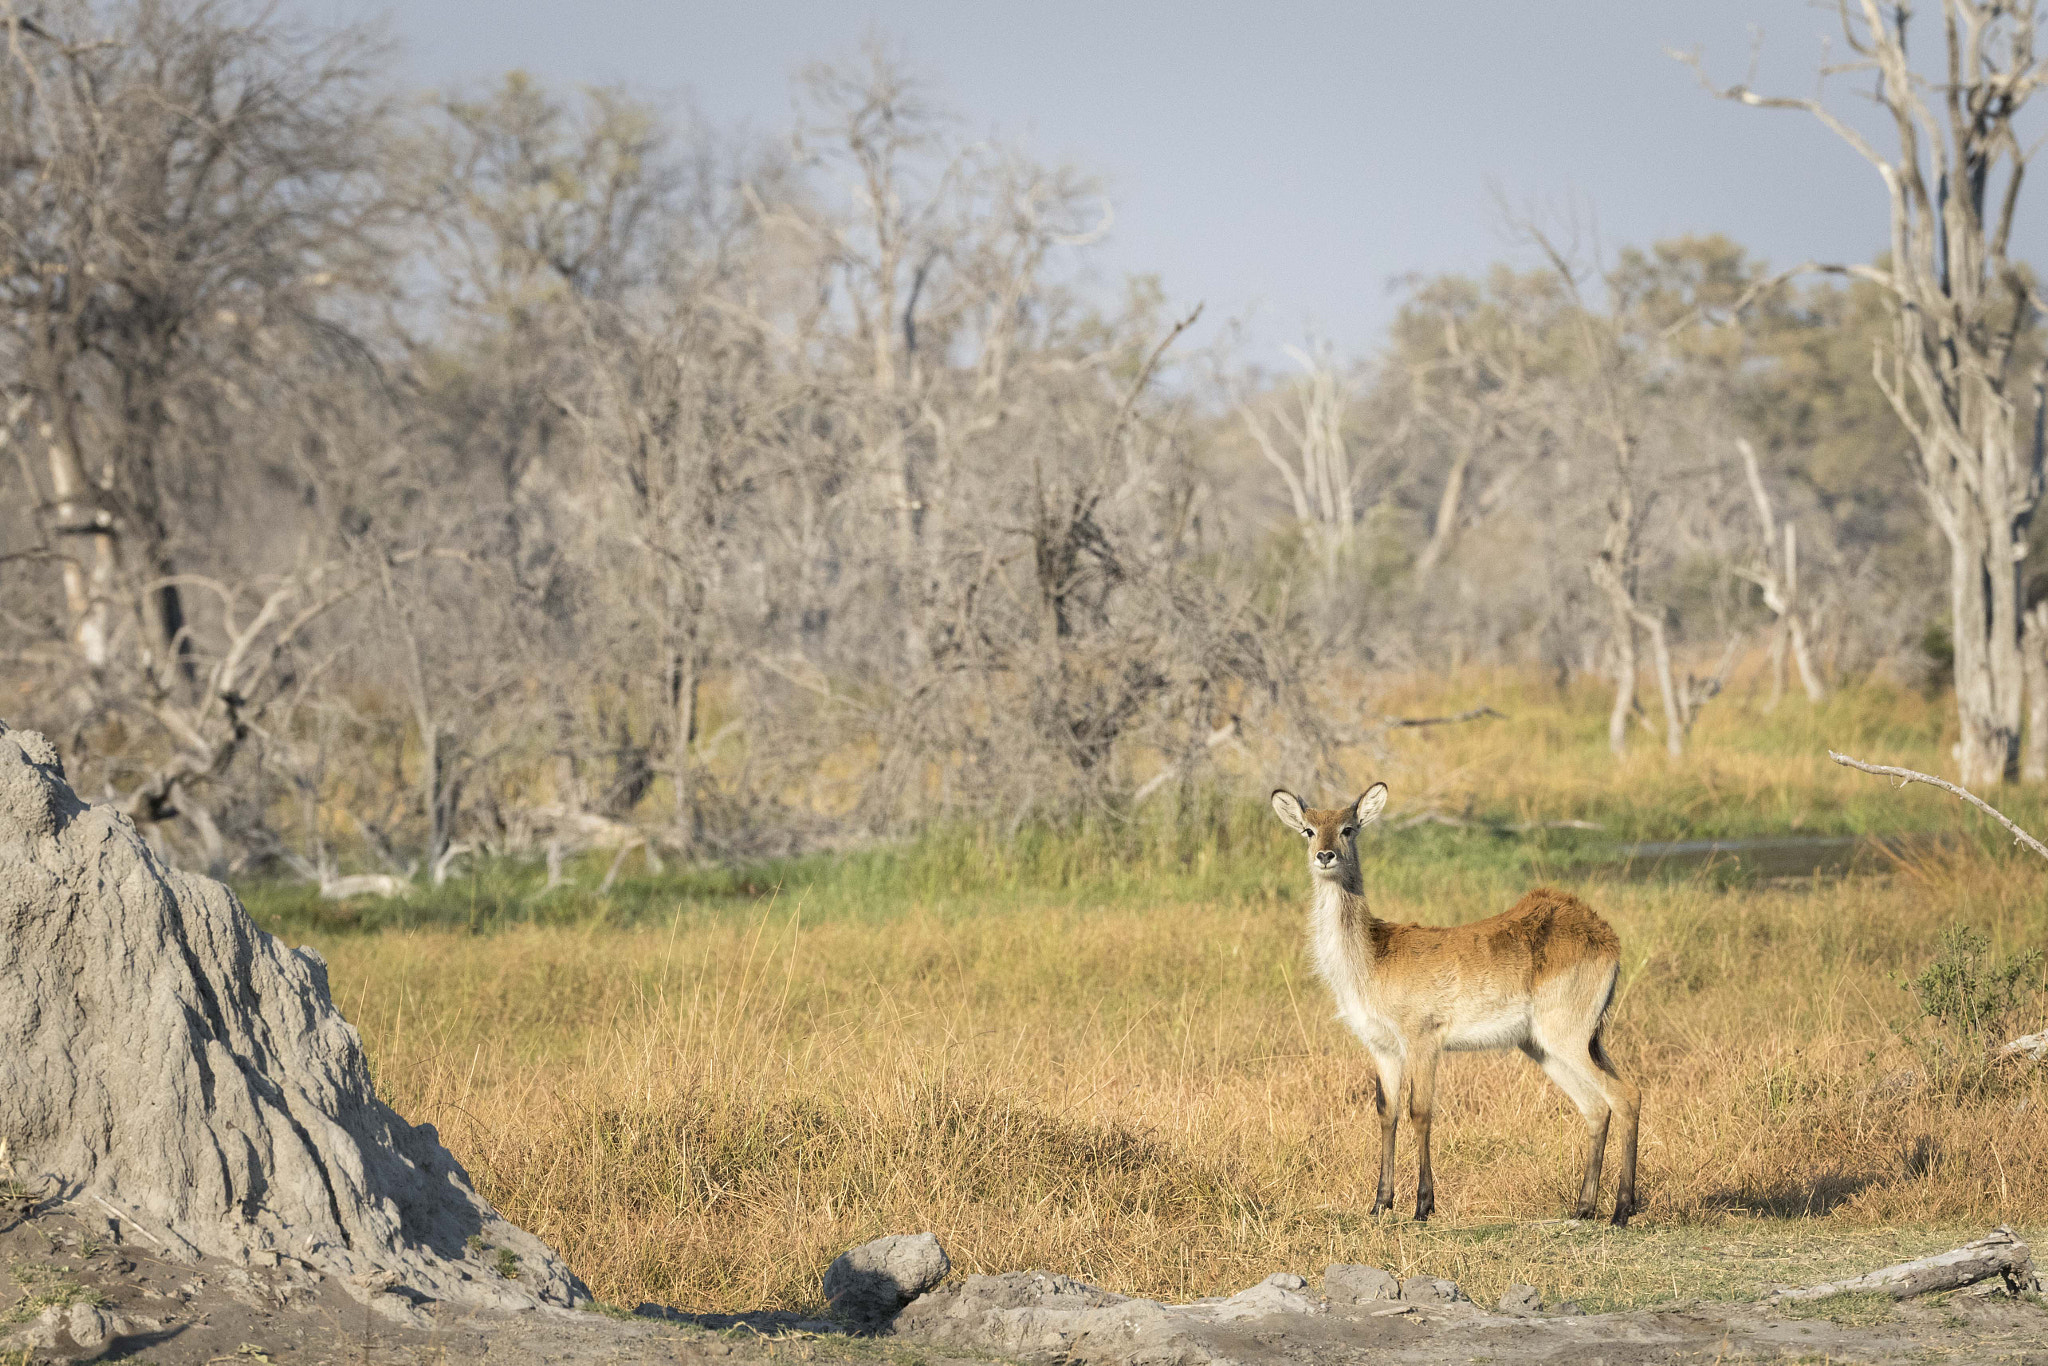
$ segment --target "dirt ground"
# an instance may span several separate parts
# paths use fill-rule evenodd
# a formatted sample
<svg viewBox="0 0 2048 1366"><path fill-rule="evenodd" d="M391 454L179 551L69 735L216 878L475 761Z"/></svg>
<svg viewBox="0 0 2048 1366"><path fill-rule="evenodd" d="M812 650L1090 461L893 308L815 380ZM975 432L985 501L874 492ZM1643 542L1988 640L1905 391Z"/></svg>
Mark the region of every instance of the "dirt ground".
<svg viewBox="0 0 2048 1366"><path fill-rule="evenodd" d="M884 1336L851 1335L832 1323L786 1315L696 1316L647 1304L637 1312L490 1314L429 1305L396 1317L368 1308L339 1283L288 1263L272 1268L165 1262L145 1247L112 1244L104 1221L64 1208L11 1215L0 1233L0 1365L93 1358L168 1363L301 1363L320 1366L486 1361L509 1364L758 1361L944 1366L967 1361L1096 1362L1150 1366L1280 1362L1698 1363L1744 1361L2048 1363L2048 1310L2037 1295L1952 1293L1899 1304L1858 1300L1786 1310L1763 1305L1697 1302L1628 1313L1570 1316L1509 1314L1454 1300L1350 1303L1303 1282L1295 1292L1181 1307L1129 1300L1042 1272L966 1278L921 1299Z"/></svg>

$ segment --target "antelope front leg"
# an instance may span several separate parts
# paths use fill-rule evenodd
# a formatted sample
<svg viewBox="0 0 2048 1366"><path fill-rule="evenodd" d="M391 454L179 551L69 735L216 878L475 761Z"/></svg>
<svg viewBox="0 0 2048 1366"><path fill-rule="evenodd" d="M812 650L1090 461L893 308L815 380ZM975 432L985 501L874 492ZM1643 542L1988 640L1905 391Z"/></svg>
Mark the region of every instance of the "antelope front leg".
<svg viewBox="0 0 2048 1366"><path fill-rule="evenodd" d="M1374 1054L1377 1075L1375 1081L1375 1105L1379 1116L1381 1137L1379 1178L1376 1197L1370 1212L1375 1215L1391 1210L1394 1203L1394 1177L1397 1129L1402 1098L1402 1072L1399 1057Z"/></svg>
<svg viewBox="0 0 2048 1366"><path fill-rule="evenodd" d="M1415 1217L1417 1221L1426 1221L1434 1211L1434 1188L1431 1158L1431 1133L1435 1071L1440 1052L1440 1040L1428 1038L1415 1048L1409 1062L1409 1113L1415 1127L1415 1137L1418 1148L1418 1184Z"/></svg>

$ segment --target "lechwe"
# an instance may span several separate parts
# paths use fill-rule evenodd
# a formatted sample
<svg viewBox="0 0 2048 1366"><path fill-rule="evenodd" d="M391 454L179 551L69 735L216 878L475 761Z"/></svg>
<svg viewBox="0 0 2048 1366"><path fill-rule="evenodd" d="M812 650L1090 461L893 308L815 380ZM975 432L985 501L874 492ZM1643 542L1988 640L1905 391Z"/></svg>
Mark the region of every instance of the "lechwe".
<svg viewBox="0 0 2048 1366"><path fill-rule="evenodd" d="M1336 997L1341 1017L1365 1044L1378 1071L1376 1103L1381 1119L1380 1175L1373 1214L1392 1208L1396 1134L1404 1081L1419 1150L1416 1219L1425 1220L1435 1209L1429 1138L1436 1070L1442 1052L1518 1048L1535 1061L1578 1107L1588 1127L1589 1149L1575 1216L1593 1218L1611 1116L1620 1114L1623 1152L1613 1222L1623 1226L1634 1211L1639 1105L1637 1088L1617 1075L1599 1039L1619 969L1619 942L1614 930L1578 898L1549 888L1532 891L1506 913L1476 923L1446 928L1393 924L1374 917L1365 898L1356 844L1359 829L1379 817L1388 795L1385 783L1375 783L1353 806L1310 810L1283 788L1270 799L1280 820L1306 838L1313 887L1310 917L1314 963Z"/></svg>

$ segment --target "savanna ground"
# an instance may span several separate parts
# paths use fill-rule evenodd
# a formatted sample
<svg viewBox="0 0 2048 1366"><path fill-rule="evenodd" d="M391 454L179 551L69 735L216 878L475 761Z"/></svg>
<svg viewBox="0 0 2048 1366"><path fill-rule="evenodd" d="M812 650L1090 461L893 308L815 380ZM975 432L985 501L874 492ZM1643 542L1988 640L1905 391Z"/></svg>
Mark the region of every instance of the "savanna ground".
<svg viewBox="0 0 2048 1366"><path fill-rule="evenodd" d="M324 906L296 888L242 888L259 921L326 954L338 1003L365 1035L383 1094L409 1119L431 1121L503 1212L558 1246L603 1301L720 1311L817 1308L819 1273L838 1251L883 1233L935 1229L961 1273L1046 1266L1128 1293L1184 1300L1343 1260L1452 1277L1484 1304L1519 1280L1597 1311L1811 1282L1948 1247L2008 1222L2030 1237L2048 1233L2047 1070L1975 1066L1985 1034L2047 1027L2038 965L2016 967L2003 994L2022 1003L2003 1021L1931 1020L1909 984L1945 953L1972 986L2048 940L2048 866L2014 850L1950 798L1836 768L1826 748L1940 772L1952 736L1948 701L1876 686L1766 714L1739 694L1708 708L1682 761L1645 735L1619 765L1604 751L1604 697L1512 675L1471 674L1380 698L1382 709L1417 716L1491 702L1505 719L1392 733L1384 756L1355 756L1353 787L1381 775L1394 785L1387 827L1364 847L1368 891L1382 916L1444 925L1491 915L1543 880L1581 891L1619 929L1625 952L1609 1047L1644 1089L1644 1211L1627 1230L1565 1222L1583 1130L1562 1097L1519 1055L1458 1055L1442 1072L1436 1132L1438 1218L1367 1217L1376 1174L1369 1066L1307 967L1302 853L1262 806L1266 787L1302 776L1248 772L1237 789L1063 831L934 834L917 844L738 871L626 875L600 897L601 858L549 893L537 868L490 864L410 902ZM1599 865L1631 839L1957 831L1869 873L1758 883L1715 868L1678 877L1624 877ZM2022 822L2042 829L2048 802L2020 791L1997 797ZM1958 925L1985 936L1967 964L1943 936ZM1510 831L1506 825L1570 819L1603 829ZM1474 822L1391 827L1427 808ZM1402 1127L1402 1199L1412 1202L1413 1150Z"/></svg>

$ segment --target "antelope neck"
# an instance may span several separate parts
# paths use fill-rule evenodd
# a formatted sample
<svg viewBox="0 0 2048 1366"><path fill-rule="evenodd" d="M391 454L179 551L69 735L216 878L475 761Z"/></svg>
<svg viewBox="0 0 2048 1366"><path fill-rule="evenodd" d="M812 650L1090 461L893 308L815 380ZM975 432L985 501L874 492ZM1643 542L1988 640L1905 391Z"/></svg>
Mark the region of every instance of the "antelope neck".
<svg viewBox="0 0 2048 1366"><path fill-rule="evenodd" d="M1364 930L1375 920L1363 891L1359 872L1353 866L1342 881L1316 879L1312 893L1310 920L1319 958L1333 968L1338 960L1356 958L1362 966L1369 962L1372 951Z"/></svg>

